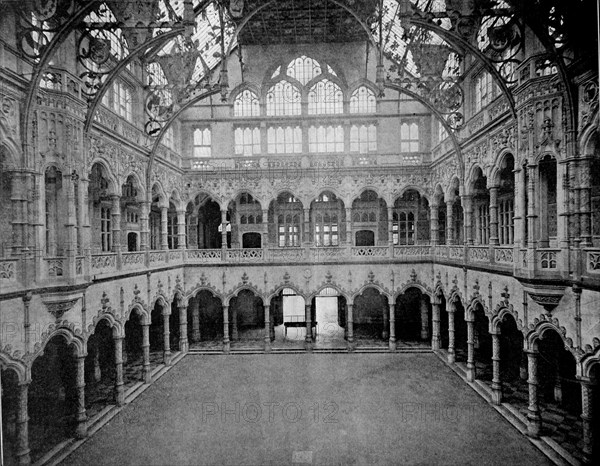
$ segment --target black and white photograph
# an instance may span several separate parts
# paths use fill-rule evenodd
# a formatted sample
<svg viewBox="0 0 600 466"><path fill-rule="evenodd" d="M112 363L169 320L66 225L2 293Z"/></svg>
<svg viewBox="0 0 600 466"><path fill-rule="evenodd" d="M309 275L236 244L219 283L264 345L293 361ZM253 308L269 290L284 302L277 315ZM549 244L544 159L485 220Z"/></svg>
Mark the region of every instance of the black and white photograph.
<svg viewBox="0 0 600 466"><path fill-rule="evenodd" d="M600 465L600 0L0 0L0 466L333 466Z"/></svg>

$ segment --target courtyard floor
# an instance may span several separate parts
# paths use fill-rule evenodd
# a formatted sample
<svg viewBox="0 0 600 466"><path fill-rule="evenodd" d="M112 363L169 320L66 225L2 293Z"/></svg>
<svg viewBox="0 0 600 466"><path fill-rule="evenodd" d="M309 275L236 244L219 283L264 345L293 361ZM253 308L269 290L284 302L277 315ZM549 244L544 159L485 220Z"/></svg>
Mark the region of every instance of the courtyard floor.
<svg viewBox="0 0 600 466"><path fill-rule="evenodd" d="M310 464L350 465L375 464L468 465L515 464L551 464L547 458L433 354L308 354L278 355L188 355L61 463L66 465L255 465Z"/></svg>

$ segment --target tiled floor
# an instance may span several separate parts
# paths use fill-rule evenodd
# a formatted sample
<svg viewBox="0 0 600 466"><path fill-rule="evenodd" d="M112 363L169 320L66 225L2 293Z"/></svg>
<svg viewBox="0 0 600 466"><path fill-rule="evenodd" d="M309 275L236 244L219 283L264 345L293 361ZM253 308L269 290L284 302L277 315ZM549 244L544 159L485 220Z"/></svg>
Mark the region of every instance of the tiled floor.
<svg viewBox="0 0 600 466"><path fill-rule="evenodd" d="M95 464L193 465L368 464L487 465L526 464L549 464L549 460L461 380L433 354L291 354L287 355L187 356L64 461L65 465Z"/></svg>

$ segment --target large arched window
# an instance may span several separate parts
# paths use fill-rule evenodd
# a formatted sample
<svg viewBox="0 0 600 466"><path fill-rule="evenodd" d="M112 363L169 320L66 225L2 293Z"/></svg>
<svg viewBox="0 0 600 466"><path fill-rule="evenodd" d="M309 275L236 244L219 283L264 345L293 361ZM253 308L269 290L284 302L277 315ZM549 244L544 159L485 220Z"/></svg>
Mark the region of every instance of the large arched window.
<svg viewBox="0 0 600 466"><path fill-rule="evenodd" d="M339 246L339 229L342 218L342 214L343 204L333 193L325 192L315 199L312 206L313 212L314 234L314 240L315 246Z"/></svg>
<svg viewBox="0 0 600 466"><path fill-rule="evenodd" d="M237 95L234 101L234 116L239 117L252 117L260 115L260 109L259 102L258 98L256 94L250 90L246 89Z"/></svg>
<svg viewBox="0 0 600 466"><path fill-rule="evenodd" d="M343 113L343 94L341 88L335 83L327 79L323 79L312 86L308 94L308 112L310 115L319 114L339 114Z"/></svg>
<svg viewBox="0 0 600 466"><path fill-rule="evenodd" d="M361 86L352 93L350 100L350 113L354 114L363 113L376 113L376 98L374 92L366 86Z"/></svg>
<svg viewBox="0 0 600 466"><path fill-rule="evenodd" d="M283 80L278 82L269 89L266 96L266 111L268 116L284 116L301 115L301 94L299 89L288 81Z"/></svg>
<svg viewBox="0 0 600 466"><path fill-rule="evenodd" d="M287 69L287 75L299 81L303 85L305 85L315 77L322 73L321 65L315 60L304 55L297 58L289 63Z"/></svg>
<svg viewBox="0 0 600 466"><path fill-rule="evenodd" d="M429 222L429 205L427 199L421 196L418 191L411 189L405 192L402 196L396 200L392 216L393 236L393 243L403 245L423 244L429 241L430 226Z"/></svg>

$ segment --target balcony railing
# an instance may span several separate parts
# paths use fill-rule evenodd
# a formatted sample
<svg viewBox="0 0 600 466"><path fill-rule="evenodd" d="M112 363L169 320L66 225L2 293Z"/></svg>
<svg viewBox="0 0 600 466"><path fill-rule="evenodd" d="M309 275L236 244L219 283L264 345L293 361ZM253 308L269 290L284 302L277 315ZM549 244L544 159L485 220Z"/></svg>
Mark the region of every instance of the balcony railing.
<svg viewBox="0 0 600 466"><path fill-rule="evenodd" d="M555 277L563 272L564 251L557 248L538 248L533 250L504 245L396 245L352 246L343 244L336 246L317 247L313 245L290 247L236 248L220 249L186 249L99 253L88 255L52 257L42 258L32 280L64 282L116 276L120 274L171 267L213 264L284 264L288 265L326 263L366 263L383 264L421 262L434 262L463 267L471 265L481 268L519 275L528 272ZM0 290L11 290L25 285L21 280L29 280L31 272L19 258L8 257L0 260ZM579 251L581 273L592 279L600 279L600 248L584 248Z"/></svg>

